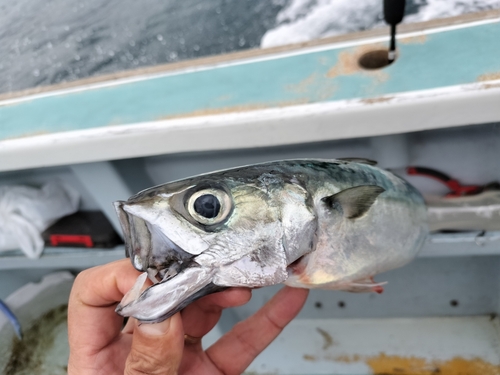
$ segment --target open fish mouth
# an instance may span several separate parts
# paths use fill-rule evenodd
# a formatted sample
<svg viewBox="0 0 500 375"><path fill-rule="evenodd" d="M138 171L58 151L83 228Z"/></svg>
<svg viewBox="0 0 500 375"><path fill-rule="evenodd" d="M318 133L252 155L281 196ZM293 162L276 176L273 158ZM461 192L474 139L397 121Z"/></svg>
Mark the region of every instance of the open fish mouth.
<svg viewBox="0 0 500 375"><path fill-rule="evenodd" d="M193 259L195 255L186 252L172 241L161 231L157 227L134 215L127 213L123 207L123 202L116 202L115 205L124 234L126 253L132 260L132 263L138 271L146 272L153 283L162 282L167 280L180 272L194 262Z"/></svg>
<svg viewBox="0 0 500 375"><path fill-rule="evenodd" d="M124 234L124 238L127 255L132 259L133 266L138 270L143 272L130 292L126 294L116 309L116 312L124 316L133 316L143 322L153 323L162 321L173 315L195 300L205 295L225 289L211 283L212 272L200 266L195 260L196 256L185 251L177 245L155 226L140 218L127 212L124 208L124 202L116 202L115 206ZM145 282L146 276L152 281L153 285L142 291Z"/></svg>

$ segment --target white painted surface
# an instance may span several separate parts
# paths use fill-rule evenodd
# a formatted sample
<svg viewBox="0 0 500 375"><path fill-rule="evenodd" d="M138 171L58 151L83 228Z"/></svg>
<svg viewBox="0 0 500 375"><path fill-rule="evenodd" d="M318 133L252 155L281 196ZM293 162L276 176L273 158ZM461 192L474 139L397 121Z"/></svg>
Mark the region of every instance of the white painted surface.
<svg viewBox="0 0 500 375"><path fill-rule="evenodd" d="M417 256L420 257L434 257L467 256L474 255L478 256L493 255L500 255L500 232L495 231L489 232L475 231L477 232L464 232L452 234L436 233L430 236L426 244Z"/></svg>
<svg viewBox="0 0 500 375"><path fill-rule="evenodd" d="M331 140L404 133L417 131L500 121L500 80L405 93L372 100L351 100L302 105L237 113L169 120L67 132L1 141L0 146L0 171L31 168L176 153L286 145Z"/></svg>
<svg viewBox="0 0 500 375"><path fill-rule="evenodd" d="M498 318L492 321L489 317L453 317L455 318L381 319L301 319L293 321L283 332L249 367L248 374L314 374L357 375L374 374L369 362L382 355L408 358L412 357L421 358L430 364L449 361L457 357L471 360L477 358L496 366L500 365L500 334ZM325 332L331 339L331 344L325 339ZM415 374L425 373L417 370Z"/></svg>

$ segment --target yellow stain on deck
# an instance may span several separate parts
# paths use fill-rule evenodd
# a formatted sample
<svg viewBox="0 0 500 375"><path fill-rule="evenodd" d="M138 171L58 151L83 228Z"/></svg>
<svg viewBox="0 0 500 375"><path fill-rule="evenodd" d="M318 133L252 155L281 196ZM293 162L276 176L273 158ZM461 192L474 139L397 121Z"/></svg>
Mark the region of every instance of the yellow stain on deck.
<svg viewBox="0 0 500 375"><path fill-rule="evenodd" d="M431 360L424 358L410 356L406 357L381 353L380 355L371 357L349 356L340 356L335 358L335 362L351 363L360 361L366 363L371 369L374 375L472 375L500 375L500 365L495 365L477 357L469 359L457 357L445 361L439 360Z"/></svg>

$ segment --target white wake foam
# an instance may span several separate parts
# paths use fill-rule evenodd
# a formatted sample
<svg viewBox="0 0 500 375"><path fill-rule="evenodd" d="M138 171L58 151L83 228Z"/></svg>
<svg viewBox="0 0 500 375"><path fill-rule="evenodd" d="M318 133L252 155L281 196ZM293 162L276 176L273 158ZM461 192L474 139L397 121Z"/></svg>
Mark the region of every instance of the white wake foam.
<svg viewBox="0 0 500 375"><path fill-rule="evenodd" d="M500 8L500 0L445 0L447 1L439 0L426 0L427 5L422 6L417 14L410 15L403 20L406 23L426 21L433 19L457 16L462 14L476 12L484 10L495 9Z"/></svg>
<svg viewBox="0 0 500 375"><path fill-rule="evenodd" d="M320 38L373 28L384 24L382 13L382 0L291 0L285 8L279 12L276 18L276 27L267 31L261 39L261 47L264 48L307 41ZM500 0L414 0L412 5L418 8L418 12L405 17L404 23L424 21L437 18L449 17L466 13L489 9L500 8Z"/></svg>

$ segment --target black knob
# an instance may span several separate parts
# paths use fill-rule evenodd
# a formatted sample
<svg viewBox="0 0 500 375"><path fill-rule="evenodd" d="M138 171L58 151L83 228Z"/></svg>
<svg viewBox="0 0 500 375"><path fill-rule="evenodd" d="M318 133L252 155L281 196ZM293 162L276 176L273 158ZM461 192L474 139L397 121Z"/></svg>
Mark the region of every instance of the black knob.
<svg viewBox="0 0 500 375"><path fill-rule="evenodd" d="M389 63L394 62L396 55L396 25L401 22L404 16L405 6L405 0L384 0L384 18L387 23L391 26L391 37L390 46L388 54L388 59Z"/></svg>
<svg viewBox="0 0 500 375"><path fill-rule="evenodd" d="M383 4L384 12L384 16L385 22L391 25L396 25L402 21L404 16L405 9L405 5L406 1L404 0L384 0Z"/></svg>

